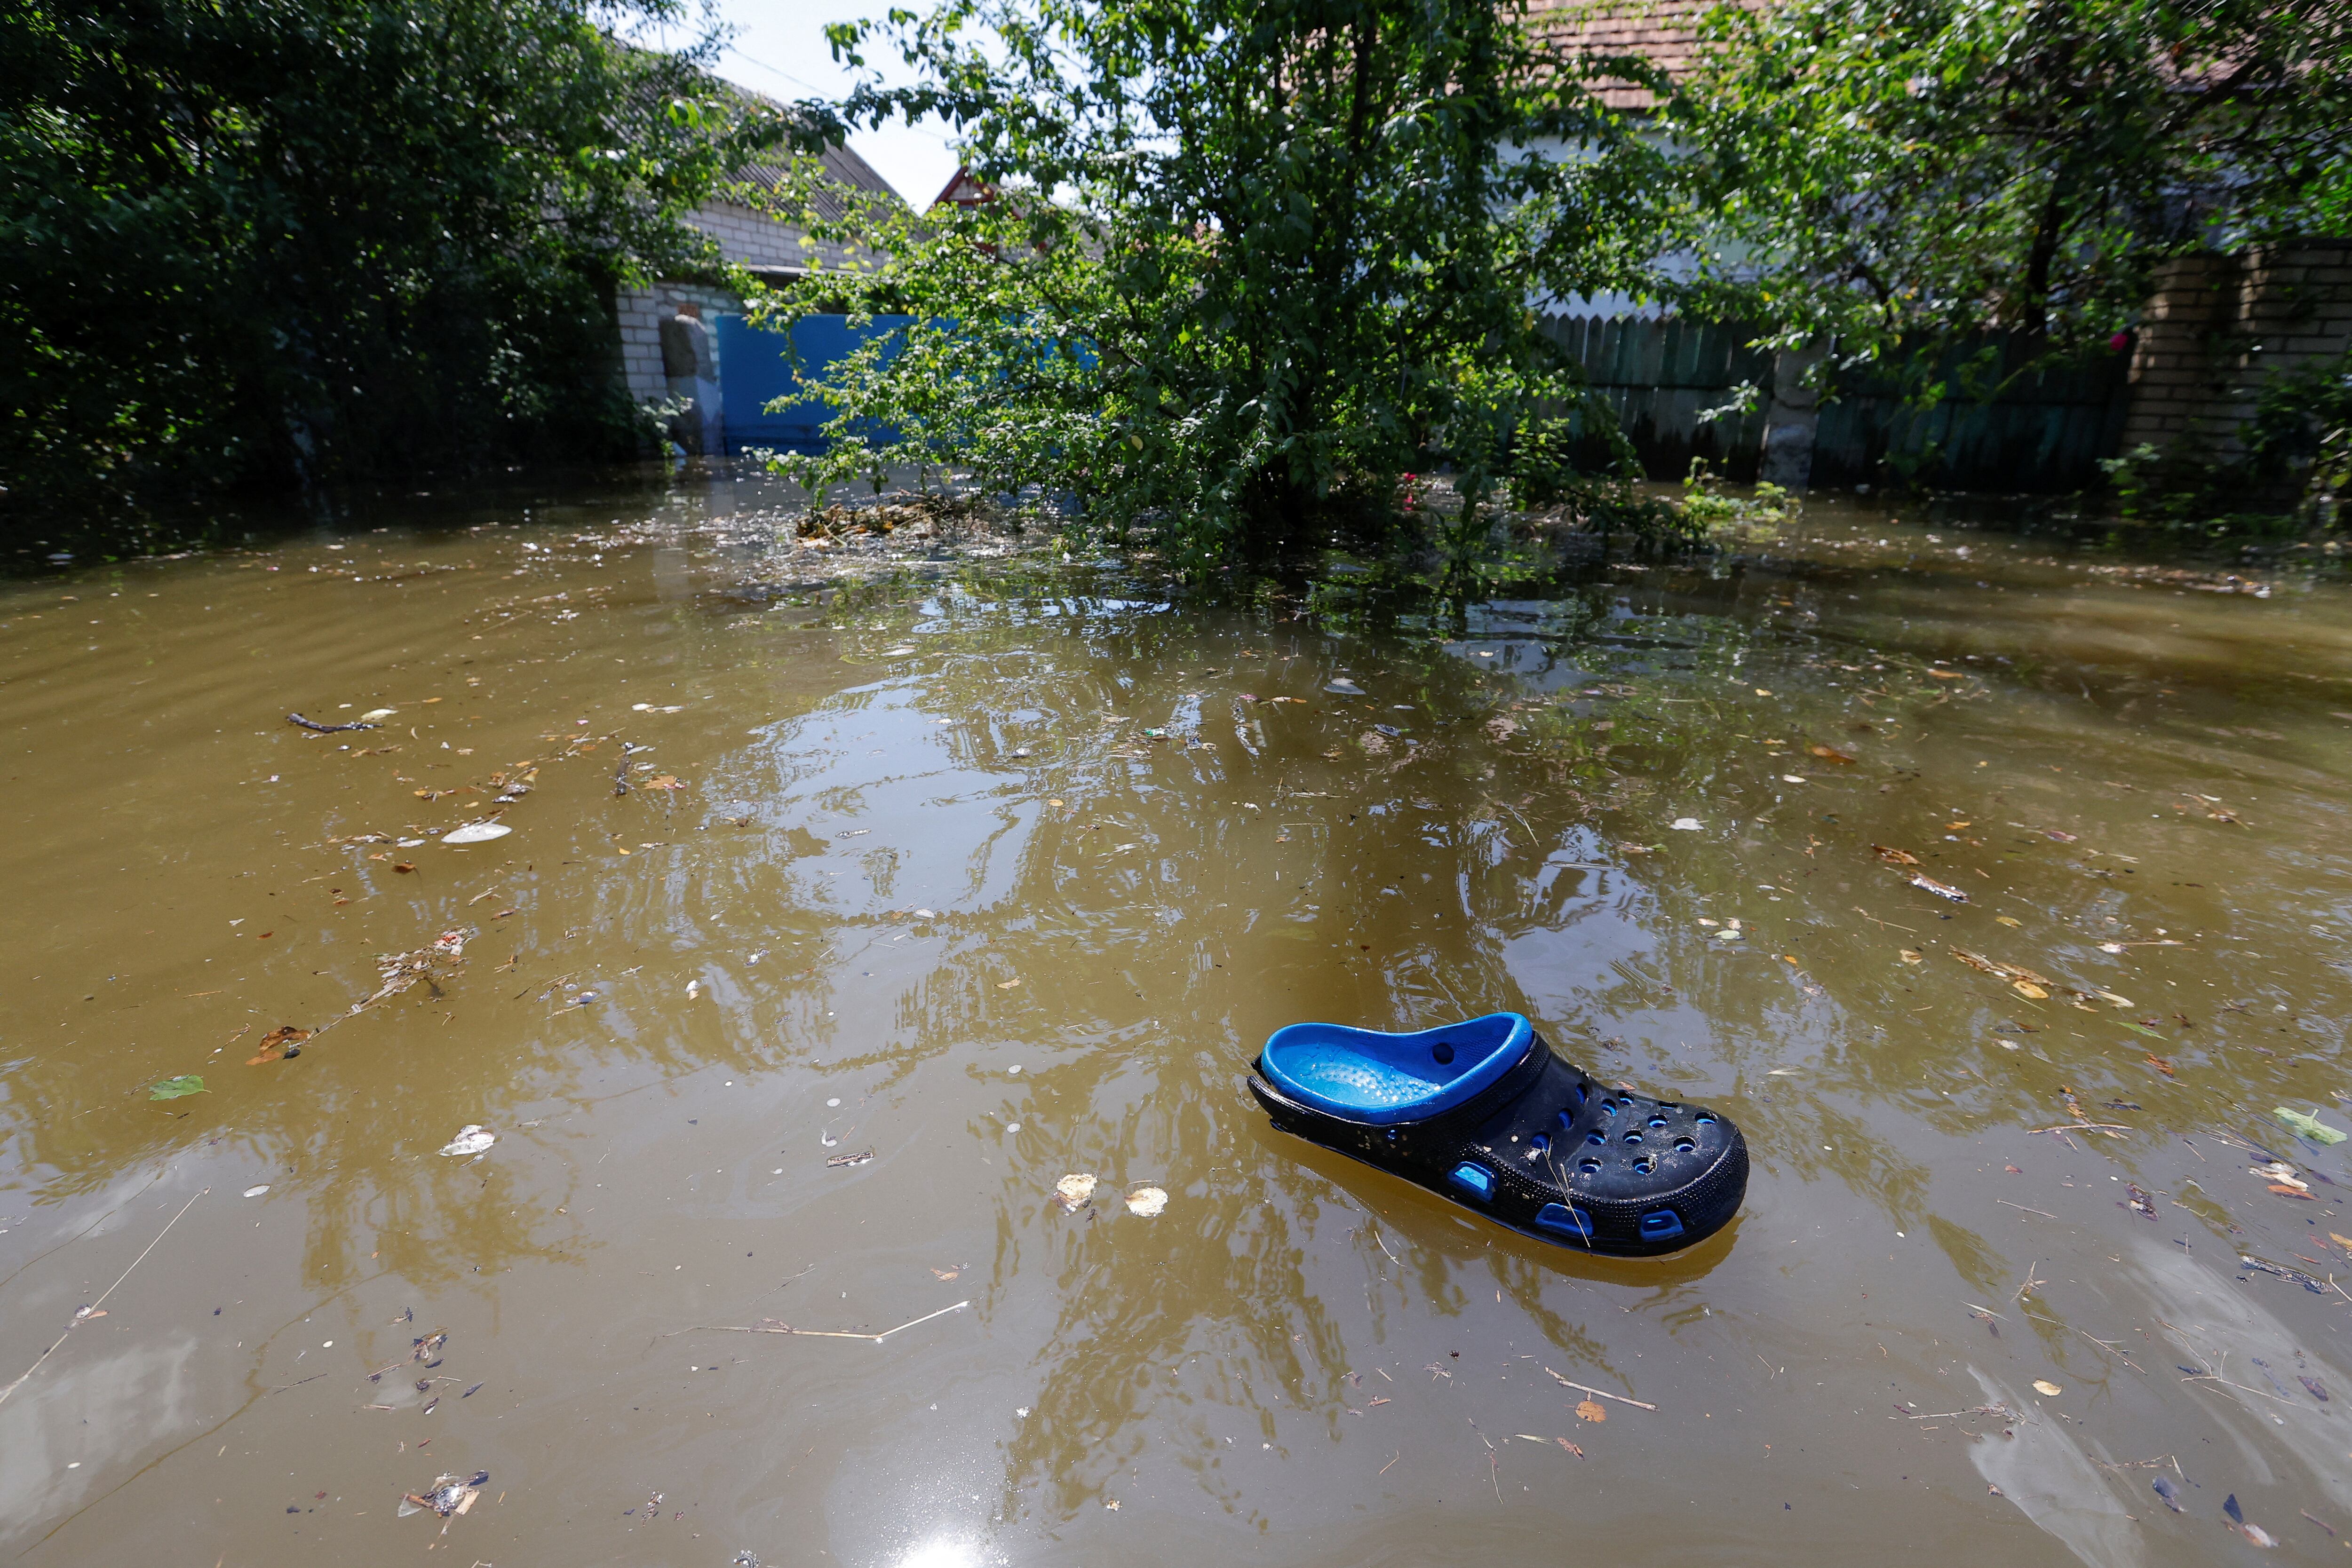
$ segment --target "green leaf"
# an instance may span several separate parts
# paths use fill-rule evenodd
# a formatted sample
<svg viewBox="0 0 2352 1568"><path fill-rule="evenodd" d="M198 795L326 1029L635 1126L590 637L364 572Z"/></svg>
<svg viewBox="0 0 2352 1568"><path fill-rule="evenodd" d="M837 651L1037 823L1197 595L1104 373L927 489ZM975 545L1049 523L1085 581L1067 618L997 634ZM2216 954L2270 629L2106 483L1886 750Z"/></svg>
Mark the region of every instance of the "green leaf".
<svg viewBox="0 0 2352 1568"><path fill-rule="evenodd" d="M168 1101L205 1092L205 1081L200 1075L184 1075L157 1082L151 1089L151 1101Z"/></svg>
<svg viewBox="0 0 2352 1568"><path fill-rule="evenodd" d="M2299 1113L2284 1106L2275 1107L2273 1113L2276 1118L2301 1135L2325 1145L2331 1145L2344 1142L2349 1134L2319 1121L2316 1115Z"/></svg>

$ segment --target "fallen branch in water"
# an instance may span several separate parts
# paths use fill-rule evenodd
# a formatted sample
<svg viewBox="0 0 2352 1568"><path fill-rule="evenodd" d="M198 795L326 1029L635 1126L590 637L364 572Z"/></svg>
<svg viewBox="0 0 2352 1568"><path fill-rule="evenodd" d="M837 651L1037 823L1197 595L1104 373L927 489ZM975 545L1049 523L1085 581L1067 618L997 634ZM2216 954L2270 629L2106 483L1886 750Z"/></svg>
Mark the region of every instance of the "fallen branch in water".
<svg viewBox="0 0 2352 1568"><path fill-rule="evenodd" d="M966 1300L878 1333L870 1333L845 1331L818 1331L795 1328L778 1320L769 1319L757 1325L701 1325L674 1333L711 1332L734 1332L807 1337L834 1337L869 1341L878 1343L893 1334L968 1307L971 1301Z"/></svg>
<svg viewBox="0 0 2352 1568"><path fill-rule="evenodd" d="M114 1282L94 1301L78 1312L64 1334L38 1357L30 1367L5 1390L0 1390L0 1403L5 1403L69 1336L73 1327L100 1314L96 1311L153 1249L196 1200L209 1192L208 1186L193 1197Z"/></svg>
<svg viewBox="0 0 2352 1568"><path fill-rule="evenodd" d="M1547 1366L1543 1369L1561 1385L1597 1396L1609 1399L1654 1412L1658 1409L1657 1406L1574 1382Z"/></svg>

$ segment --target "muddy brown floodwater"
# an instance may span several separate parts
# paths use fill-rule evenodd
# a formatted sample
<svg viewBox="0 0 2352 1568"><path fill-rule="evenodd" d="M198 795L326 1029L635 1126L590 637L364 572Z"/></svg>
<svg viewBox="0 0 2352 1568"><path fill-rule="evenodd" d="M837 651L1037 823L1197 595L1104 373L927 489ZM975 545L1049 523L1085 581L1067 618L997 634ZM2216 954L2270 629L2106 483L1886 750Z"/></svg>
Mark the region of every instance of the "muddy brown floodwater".
<svg viewBox="0 0 2352 1568"><path fill-rule="evenodd" d="M581 491L415 507L396 525L1 587L0 1550L23 1563L870 1565L1547 1563L2195 1564L2251 1553L2345 1562L2352 1513L2352 1162L2274 1114L2352 1129L2343 1042L2352 947L2352 599L2323 573L2185 571L1825 506L1789 538L1687 563L1604 563L1558 593L1433 616L1331 575L1307 595L1199 604L1087 560L927 559L830 589L745 489ZM1416 1028L1512 1008L1604 1077L1730 1112L1756 1158L1746 1210L1729 1231L1668 1260L1605 1263L1548 1247L1270 1130L1240 1081L1269 1030L1302 1018ZM488 1473L463 1513L400 1511L418 1493ZM495 812L507 836L459 848L442 835ZM1074 1214L1054 1197L1067 1174L1100 1177Z"/></svg>

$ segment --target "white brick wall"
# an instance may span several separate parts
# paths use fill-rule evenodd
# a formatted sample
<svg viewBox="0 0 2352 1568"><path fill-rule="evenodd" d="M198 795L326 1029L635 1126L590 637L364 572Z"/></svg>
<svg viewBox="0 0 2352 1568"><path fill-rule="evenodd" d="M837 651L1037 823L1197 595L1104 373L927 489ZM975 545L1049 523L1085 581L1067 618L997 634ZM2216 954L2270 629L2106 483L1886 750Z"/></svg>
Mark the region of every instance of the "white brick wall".
<svg viewBox="0 0 2352 1568"><path fill-rule="evenodd" d="M874 254L868 247L811 240L800 226L777 222L755 209L730 202L712 201L697 209L686 221L714 238L726 260L756 268L836 268L869 261ZM625 382L629 396L640 403L667 396L657 325L681 300L698 303L707 323L719 315L741 313L744 302L733 294L701 285L664 280L648 288L624 288L616 301ZM725 368L720 362L716 371L723 386ZM712 352L719 353L715 331Z"/></svg>
<svg viewBox="0 0 2352 1568"><path fill-rule="evenodd" d="M841 267L859 255L863 247L812 240L799 226L780 223L753 209L724 201L705 204L688 217L688 222L717 240L727 259L753 267L782 267L799 268L819 264L826 267Z"/></svg>

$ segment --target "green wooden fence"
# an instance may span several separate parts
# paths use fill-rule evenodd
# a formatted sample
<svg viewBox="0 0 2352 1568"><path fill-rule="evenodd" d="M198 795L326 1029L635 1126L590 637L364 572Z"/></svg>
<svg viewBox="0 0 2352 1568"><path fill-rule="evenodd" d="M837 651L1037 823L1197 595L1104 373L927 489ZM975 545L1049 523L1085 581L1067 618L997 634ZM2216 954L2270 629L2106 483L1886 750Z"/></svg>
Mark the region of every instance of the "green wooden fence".
<svg viewBox="0 0 2352 1568"><path fill-rule="evenodd" d="M2067 367L2021 373L2032 350L2016 337L1989 335L1946 352L1904 379L1887 372L1843 374L1821 406L1811 478L1815 485L1839 486L1901 480L1948 488L2050 493L2080 488L2098 479L2097 460L2116 455L2126 410L2126 355L2106 354ZM1542 325L1616 413L1653 478L1680 478L1697 456L1735 479L1752 480L1757 470L1772 376L1772 355L1748 347L1758 329L1717 322L1554 316ZM1759 389L1751 411L1725 413L1744 385ZM1915 389L1936 382L1944 390L1924 406Z"/></svg>

